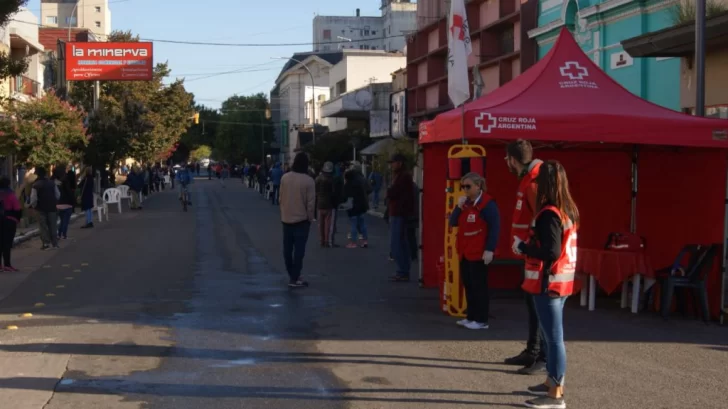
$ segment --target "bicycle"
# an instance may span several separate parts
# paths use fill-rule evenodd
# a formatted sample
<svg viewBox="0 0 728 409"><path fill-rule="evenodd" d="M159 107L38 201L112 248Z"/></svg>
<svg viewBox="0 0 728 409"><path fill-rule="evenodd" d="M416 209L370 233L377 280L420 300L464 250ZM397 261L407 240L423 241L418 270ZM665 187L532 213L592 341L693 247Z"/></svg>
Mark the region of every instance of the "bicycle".
<svg viewBox="0 0 728 409"><path fill-rule="evenodd" d="M187 186L187 184L183 184L181 185L182 191L182 195L181 199L183 208L183 211L186 212L188 211L189 193Z"/></svg>

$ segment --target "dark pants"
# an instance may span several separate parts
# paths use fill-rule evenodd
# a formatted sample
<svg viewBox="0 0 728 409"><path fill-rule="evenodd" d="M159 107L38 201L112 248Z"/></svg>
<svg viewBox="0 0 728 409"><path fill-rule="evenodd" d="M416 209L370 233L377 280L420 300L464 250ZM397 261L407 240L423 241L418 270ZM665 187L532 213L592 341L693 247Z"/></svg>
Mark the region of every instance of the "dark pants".
<svg viewBox="0 0 728 409"><path fill-rule="evenodd" d="M461 258L460 265L460 273L462 282L464 287L467 304L467 320L481 323L488 323L489 311L488 267L482 260L472 261Z"/></svg>
<svg viewBox="0 0 728 409"><path fill-rule="evenodd" d="M408 226L407 231L408 243L410 250L411 256L411 260L417 260L418 256L417 228L416 226Z"/></svg>
<svg viewBox="0 0 728 409"><path fill-rule="evenodd" d="M532 355L537 357L542 360L546 360L546 354L545 341L540 327L539 320L533 295L526 293L526 302L528 310L529 332L527 344L527 352Z"/></svg>
<svg viewBox="0 0 728 409"><path fill-rule="evenodd" d="M307 221L293 224L283 224L283 248L285 265L291 282L295 282L300 278L305 251L310 228L310 222Z"/></svg>
<svg viewBox="0 0 728 409"><path fill-rule="evenodd" d="M411 249L408 242L409 242L407 231L407 223L405 218L397 216L390 216L390 239L392 255L396 262L397 266L397 275L400 277L404 277L409 278L411 266Z"/></svg>
<svg viewBox="0 0 728 409"><path fill-rule="evenodd" d="M11 267L11 251L17 227L17 223L9 219L5 218L0 226L0 247L2 258L3 265L6 267Z"/></svg>
<svg viewBox="0 0 728 409"><path fill-rule="evenodd" d="M51 245L57 248L58 242L56 233L57 231L57 212L46 212L38 211L38 221L41 239L43 246L47 246Z"/></svg>
<svg viewBox="0 0 728 409"><path fill-rule="evenodd" d="M70 225L70 220L74 210L72 207L67 209L59 210L58 215L59 213L60 223L58 227L58 237L67 238L69 223Z"/></svg>
<svg viewBox="0 0 728 409"><path fill-rule="evenodd" d="M280 185L273 185L273 189L271 193L271 203L274 205L279 204L278 199L280 187Z"/></svg>

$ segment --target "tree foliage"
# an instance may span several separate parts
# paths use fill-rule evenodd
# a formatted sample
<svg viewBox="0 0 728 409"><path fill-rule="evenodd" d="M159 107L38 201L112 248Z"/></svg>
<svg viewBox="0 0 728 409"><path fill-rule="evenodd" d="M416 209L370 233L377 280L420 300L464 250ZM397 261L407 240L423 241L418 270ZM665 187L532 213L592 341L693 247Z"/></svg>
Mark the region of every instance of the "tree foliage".
<svg viewBox="0 0 728 409"><path fill-rule="evenodd" d="M18 162L27 164L31 166L47 166L60 163L67 163L79 160L88 142L85 128L83 123L84 113L66 102L62 101L53 93L48 93L43 97L27 103L18 103L8 104L8 117L0 121L0 150L4 154L12 154L16 155Z"/></svg>
<svg viewBox="0 0 728 409"><path fill-rule="evenodd" d="M128 157L144 162L162 161L168 158L176 149L180 138L192 124L191 118L193 114L192 95L185 90L183 81L175 81L169 84L164 84L171 71L166 62L155 65L152 81L102 81L98 114L92 117L90 123L91 133L100 137L93 138L87 154L87 162L97 166L110 165L113 170L118 162ZM93 103L93 87L91 82L77 82L71 90L70 97L73 102L90 110ZM126 42L140 41L138 36L134 36L129 32L113 32L109 37L109 41Z"/></svg>
<svg viewBox="0 0 728 409"><path fill-rule="evenodd" d="M4 51L0 51L0 81L13 76L21 75L28 67L28 59L23 59L20 60L11 58L10 54ZM23 6L27 3L27 0L2 0L0 3L0 27L4 27L10 20L13 15Z"/></svg>
<svg viewBox="0 0 728 409"><path fill-rule="evenodd" d="M196 162L202 159L210 158L212 153L212 148L207 145L200 145L195 149L190 152L189 159L192 161Z"/></svg>
<svg viewBox="0 0 728 409"><path fill-rule="evenodd" d="M273 125L271 120L266 117L266 111L269 106L266 94L260 93L255 95L245 96L233 96L227 99L222 105L219 125L216 132L213 153L214 159L225 160L231 163L242 163L246 160L252 163L262 163L263 159L264 146L268 147L273 138Z"/></svg>
<svg viewBox="0 0 728 409"><path fill-rule="evenodd" d="M332 132L317 136L315 144L308 144L303 148L304 152L308 153L311 159L312 165L316 169L320 169L326 161L337 162L344 162L353 160L354 156L354 147L359 151L370 144L371 140L366 129L344 129L344 130Z"/></svg>

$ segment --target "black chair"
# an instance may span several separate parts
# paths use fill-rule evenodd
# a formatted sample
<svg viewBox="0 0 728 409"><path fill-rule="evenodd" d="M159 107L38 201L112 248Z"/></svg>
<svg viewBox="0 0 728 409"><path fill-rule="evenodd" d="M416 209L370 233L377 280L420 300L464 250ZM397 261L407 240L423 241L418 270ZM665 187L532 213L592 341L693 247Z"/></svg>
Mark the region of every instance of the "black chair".
<svg viewBox="0 0 728 409"><path fill-rule="evenodd" d="M673 296L676 288L692 289L695 299L699 301L700 307L702 314L703 320L707 322L710 320L710 312L708 298L706 281L715 260L718 245L690 245L685 247L676 261L676 264L665 275L663 271L658 271L658 275L657 279L661 286L661 297L660 308L662 317L667 319L671 308ZM673 273L686 253L690 255L689 262L683 270L685 275L674 275Z"/></svg>

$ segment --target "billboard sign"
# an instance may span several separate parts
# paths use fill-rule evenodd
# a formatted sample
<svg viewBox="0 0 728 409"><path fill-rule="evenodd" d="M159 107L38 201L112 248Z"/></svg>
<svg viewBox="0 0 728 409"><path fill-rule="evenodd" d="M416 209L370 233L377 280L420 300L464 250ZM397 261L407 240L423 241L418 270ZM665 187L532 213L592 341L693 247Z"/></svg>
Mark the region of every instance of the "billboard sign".
<svg viewBox="0 0 728 409"><path fill-rule="evenodd" d="M65 44L65 72L67 81L96 81L100 80L125 81L148 81L153 79L153 42L70 42Z"/></svg>
<svg viewBox="0 0 728 409"><path fill-rule="evenodd" d="M399 91L391 95L390 124L390 130L392 138L403 138L408 136L407 129L406 110L406 91Z"/></svg>

